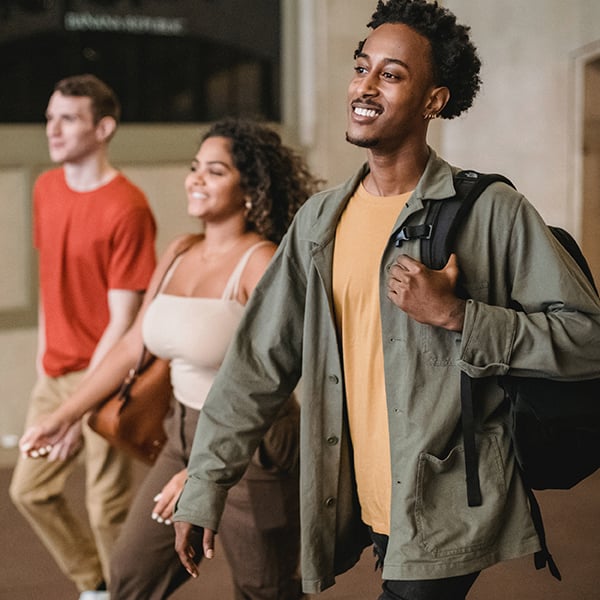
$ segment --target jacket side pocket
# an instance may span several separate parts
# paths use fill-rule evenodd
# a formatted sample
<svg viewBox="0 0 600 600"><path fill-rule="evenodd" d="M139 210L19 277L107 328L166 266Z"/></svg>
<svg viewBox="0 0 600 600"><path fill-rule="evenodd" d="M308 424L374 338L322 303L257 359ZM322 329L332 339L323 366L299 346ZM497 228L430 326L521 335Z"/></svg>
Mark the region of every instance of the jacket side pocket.
<svg viewBox="0 0 600 600"><path fill-rule="evenodd" d="M421 453L418 460L417 481L417 494L415 508L415 517L421 545L435 557L456 556L483 549L493 544L502 524L503 507L506 501L506 485L500 449L495 436L490 435L478 438L480 480L483 500L482 506L469 507L467 503L465 473L464 449L461 445L453 448L446 457L441 459L431 454Z"/></svg>

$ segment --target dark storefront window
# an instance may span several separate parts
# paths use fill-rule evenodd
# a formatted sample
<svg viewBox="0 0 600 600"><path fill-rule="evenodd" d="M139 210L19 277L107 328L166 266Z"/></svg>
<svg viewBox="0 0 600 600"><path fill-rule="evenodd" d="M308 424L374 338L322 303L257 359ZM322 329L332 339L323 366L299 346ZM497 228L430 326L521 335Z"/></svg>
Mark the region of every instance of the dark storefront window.
<svg viewBox="0 0 600 600"><path fill-rule="evenodd" d="M2 0L0 7L0 122L11 123L41 122L54 82L65 76L86 72L96 74L114 88L123 102L123 122L195 122L208 121L227 115L253 116L275 121L280 120L280 0Z"/></svg>

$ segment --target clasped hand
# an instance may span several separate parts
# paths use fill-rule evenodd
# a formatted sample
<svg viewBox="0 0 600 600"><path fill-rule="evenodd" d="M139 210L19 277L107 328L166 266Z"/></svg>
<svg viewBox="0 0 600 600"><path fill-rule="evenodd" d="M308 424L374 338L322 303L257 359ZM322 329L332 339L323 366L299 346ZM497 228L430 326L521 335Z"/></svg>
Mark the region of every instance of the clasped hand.
<svg viewBox="0 0 600 600"><path fill-rule="evenodd" d="M59 460L65 460L80 450L82 446L82 439L81 435L82 427L81 421L70 423L56 421L53 415L48 415L27 430L21 438L19 444L21 453L28 458L38 458L47 457L48 461Z"/></svg>
<svg viewBox="0 0 600 600"><path fill-rule="evenodd" d="M434 270L430 269L420 262L406 255L400 255L389 269L388 290L388 298L399 308L413 319L420 323L441 327L453 331L461 331L464 324L465 302L456 295L455 290L459 274L456 255L452 254L444 268L440 270Z"/></svg>

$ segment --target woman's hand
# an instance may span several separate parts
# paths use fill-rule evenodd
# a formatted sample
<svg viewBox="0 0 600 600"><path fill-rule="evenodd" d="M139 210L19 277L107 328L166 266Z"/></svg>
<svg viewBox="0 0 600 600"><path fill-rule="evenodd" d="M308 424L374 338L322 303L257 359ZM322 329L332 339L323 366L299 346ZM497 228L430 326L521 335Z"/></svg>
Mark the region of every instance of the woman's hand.
<svg viewBox="0 0 600 600"><path fill-rule="evenodd" d="M167 484L163 488L160 493L154 497L155 505L152 514L152 518L159 523L163 523L166 525L171 525L175 504L183 489L187 476L187 470L183 469L171 478Z"/></svg>
<svg viewBox="0 0 600 600"><path fill-rule="evenodd" d="M50 455L55 445L58 444L69 435L69 439L65 444L73 448L72 443L75 437L80 441L81 426L78 422L74 425L69 422L60 419L53 413L42 418L34 425L27 430L21 438L19 444L20 450L25 457L34 458L44 457ZM52 455L53 459L62 457L62 453L59 451Z"/></svg>

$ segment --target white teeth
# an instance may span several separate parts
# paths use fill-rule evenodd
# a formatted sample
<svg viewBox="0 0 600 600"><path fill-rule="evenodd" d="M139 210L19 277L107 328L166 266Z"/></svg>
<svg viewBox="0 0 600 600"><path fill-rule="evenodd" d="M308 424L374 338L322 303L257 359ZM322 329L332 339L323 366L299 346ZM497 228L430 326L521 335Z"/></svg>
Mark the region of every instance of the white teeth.
<svg viewBox="0 0 600 600"><path fill-rule="evenodd" d="M194 192L191 194L192 198L197 199L201 199L205 198L205 195L199 192Z"/></svg>
<svg viewBox="0 0 600 600"><path fill-rule="evenodd" d="M376 110L372 109L368 109L356 107L354 109L355 114L365 117L374 117L378 114Z"/></svg>

